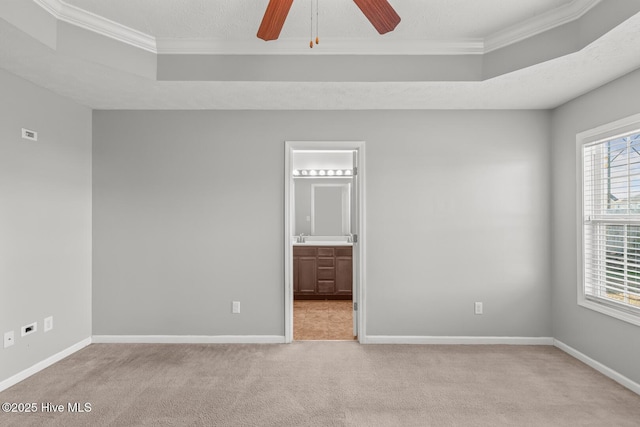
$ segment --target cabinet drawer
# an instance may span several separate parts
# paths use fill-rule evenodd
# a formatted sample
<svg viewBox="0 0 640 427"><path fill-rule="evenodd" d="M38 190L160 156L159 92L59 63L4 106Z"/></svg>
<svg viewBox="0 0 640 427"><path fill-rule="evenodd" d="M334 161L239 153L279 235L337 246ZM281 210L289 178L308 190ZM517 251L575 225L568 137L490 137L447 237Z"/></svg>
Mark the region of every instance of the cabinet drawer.
<svg viewBox="0 0 640 427"><path fill-rule="evenodd" d="M318 267L328 267L332 268L335 267L335 258L318 258Z"/></svg>
<svg viewBox="0 0 640 427"><path fill-rule="evenodd" d="M335 253L335 251L333 247L318 247L317 249L317 253L319 257L334 257Z"/></svg>
<svg viewBox="0 0 640 427"><path fill-rule="evenodd" d="M341 257L351 257L352 255L352 247L343 247L341 248L336 248L336 256Z"/></svg>
<svg viewBox="0 0 640 427"><path fill-rule="evenodd" d="M332 280L319 280L318 283L318 293L334 293L335 291L335 282Z"/></svg>
<svg viewBox="0 0 640 427"><path fill-rule="evenodd" d="M316 255L317 248L315 247L293 246L293 255L296 256L311 256L315 257Z"/></svg>
<svg viewBox="0 0 640 427"><path fill-rule="evenodd" d="M335 269L333 268L318 268L317 275L318 275L318 279L322 280L323 279L335 279Z"/></svg>

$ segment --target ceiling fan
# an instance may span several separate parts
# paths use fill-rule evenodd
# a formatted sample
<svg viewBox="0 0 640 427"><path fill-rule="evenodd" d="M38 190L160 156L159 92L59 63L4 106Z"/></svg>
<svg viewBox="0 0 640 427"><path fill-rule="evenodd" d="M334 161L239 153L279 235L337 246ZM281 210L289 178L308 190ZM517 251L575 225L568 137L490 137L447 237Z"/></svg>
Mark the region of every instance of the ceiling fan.
<svg viewBox="0 0 640 427"><path fill-rule="evenodd" d="M384 34L395 29L401 19L392 7L387 0L353 0L366 17L380 34ZM280 33L293 2L293 0L270 0L257 34L257 37L266 41L278 39Z"/></svg>

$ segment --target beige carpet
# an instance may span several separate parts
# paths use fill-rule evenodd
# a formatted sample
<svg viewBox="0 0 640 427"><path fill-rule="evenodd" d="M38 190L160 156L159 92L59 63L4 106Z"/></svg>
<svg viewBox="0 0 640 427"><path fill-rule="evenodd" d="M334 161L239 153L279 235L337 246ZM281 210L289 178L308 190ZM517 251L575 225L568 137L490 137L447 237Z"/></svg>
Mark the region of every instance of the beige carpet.
<svg viewBox="0 0 640 427"><path fill-rule="evenodd" d="M163 426L517 426L640 426L640 397L555 348L546 346L480 346L360 345L354 342L296 342L289 345L216 345L94 344L1 393L0 402L28 402L61 404L90 402L92 410L88 413L70 413L0 414L0 426Z"/></svg>

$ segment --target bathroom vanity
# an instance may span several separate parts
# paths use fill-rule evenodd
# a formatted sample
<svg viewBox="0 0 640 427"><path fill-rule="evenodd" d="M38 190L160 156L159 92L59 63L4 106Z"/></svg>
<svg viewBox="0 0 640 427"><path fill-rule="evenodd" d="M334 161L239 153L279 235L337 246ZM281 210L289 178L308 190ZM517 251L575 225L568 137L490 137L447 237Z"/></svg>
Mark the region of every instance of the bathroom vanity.
<svg viewBox="0 0 640 427"><path fill-rule="evenodd" d="M353 268L352 245L346 243L335 245L320 244L316 242L293 244L293 275L294 299L352 299Z"/></svg>

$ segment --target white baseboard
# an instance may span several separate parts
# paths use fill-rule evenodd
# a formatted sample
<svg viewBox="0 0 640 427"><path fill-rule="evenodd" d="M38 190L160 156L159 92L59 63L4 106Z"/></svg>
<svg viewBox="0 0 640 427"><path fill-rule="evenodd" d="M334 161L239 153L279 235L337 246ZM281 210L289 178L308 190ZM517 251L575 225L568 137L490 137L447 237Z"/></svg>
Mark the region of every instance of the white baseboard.
<svg viewBox="0 0 640 427"><path fill-rule="evenodd" d="M182 344L225 344L229 343L234 344L278 344L285 343L285 336L257 335L224 335L216 336L184 335L95 335L91 338L93 343L149 343Z"/></svg>
<svg viewBox="0 0 640 427"><path fill-rule="evenodd" d="M480 337L458 336L394 336L370 335L365 337L361 342L364 344L438 344L461 345L494 345L498 344L515 345L554 345L554 339L550 337Z"/></svg>
<svg viewBox="0 0 640 427"><path fill-rule="evenodd" d="M91 338L87 338L83 340L38 363L1 382L0 383L0 392L1 392L18 383L63 359L91 344Z"/></svg>
<svg viewBox="0 0 640 427"><path fill-rule="evenodd" d="M553 345L561 350L577 359L606 376L615 381L639 395L640 395L640 384L637 383L616 371L593 359L577 350L558 340L554 339Z"/></svg>

